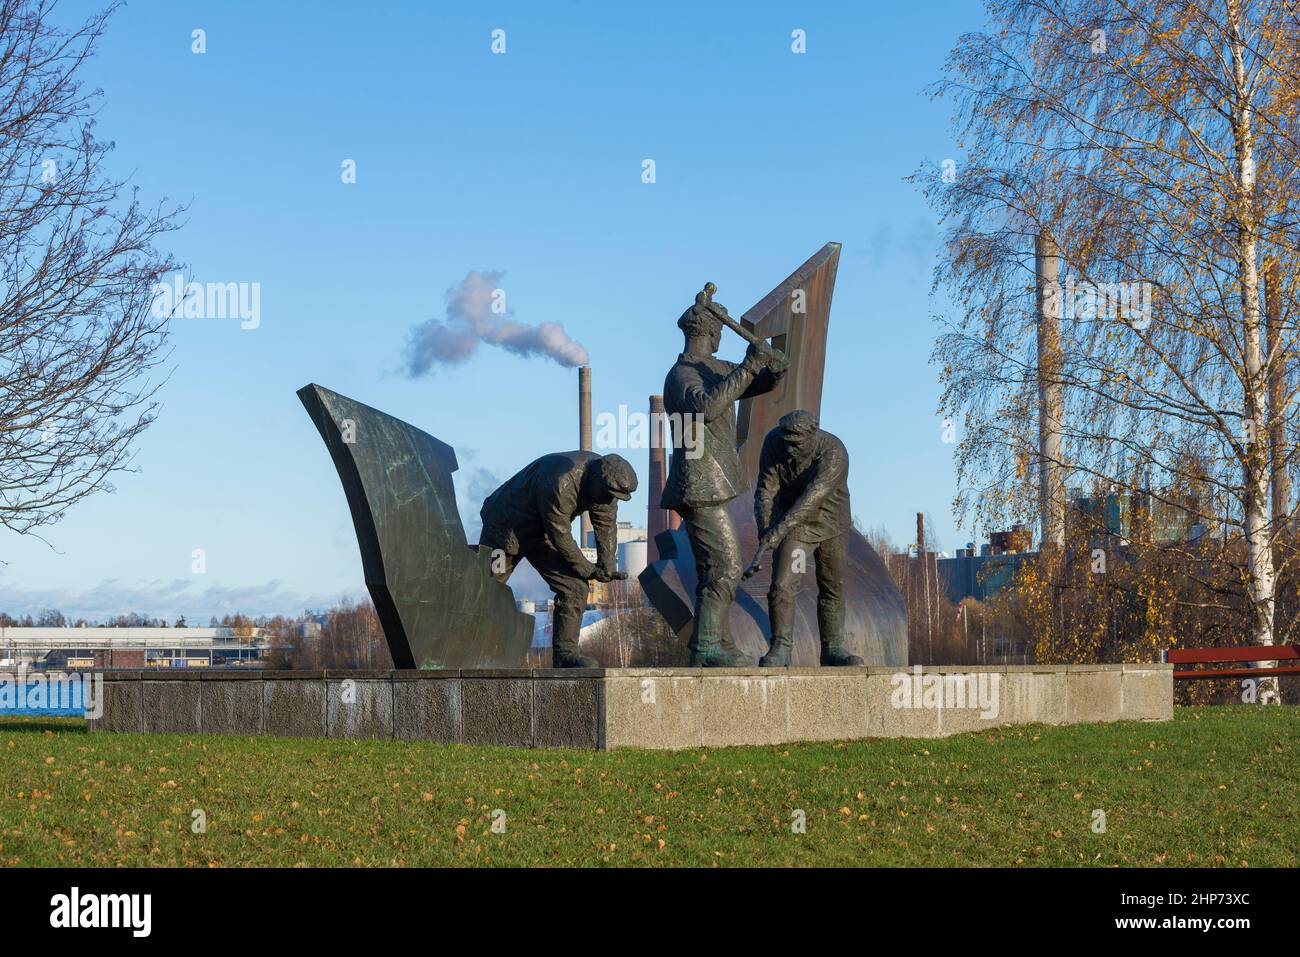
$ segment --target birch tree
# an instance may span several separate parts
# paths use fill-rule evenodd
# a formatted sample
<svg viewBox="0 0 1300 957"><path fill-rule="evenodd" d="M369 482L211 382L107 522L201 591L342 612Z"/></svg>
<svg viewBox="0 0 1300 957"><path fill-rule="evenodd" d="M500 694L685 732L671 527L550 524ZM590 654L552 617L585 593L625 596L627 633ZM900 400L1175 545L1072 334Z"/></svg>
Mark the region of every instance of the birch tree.
<svg viewBox="0 0 1300 957"><path fill-rule="evenodd" d="M1247 0L996 0L988 4L989 29L961 37L934 92L954 102L954 128L963 153L948 165L924 169L918 176L947 229L948 252L935 277L946 306L933 357L941 365L943 414L960 419L958 514L988 526L1032 519L1037 509L1033 241L1044 233L1061 252L1062 458L1068 485L1102 495L1143 496L1153 509L1174 510L1203 530L1232 528L1246 547L1224 550L1244 599L1244 631L1256 644L1274 643L1277 539L1294 505L1271 502L1271 478L1277 468L1292 468L1292 450L1270 465L1272 425L1293 436L1294 380L1274 374L1295 350L1296 176L1300 161L1296 138L1298 29L1296 4ZM1278 323L1265 337L1260 275L1265 254L1278 261ZM1206 539L1170 538L1156 521L1144 531L1163 546L1203 558Z"/></svg>

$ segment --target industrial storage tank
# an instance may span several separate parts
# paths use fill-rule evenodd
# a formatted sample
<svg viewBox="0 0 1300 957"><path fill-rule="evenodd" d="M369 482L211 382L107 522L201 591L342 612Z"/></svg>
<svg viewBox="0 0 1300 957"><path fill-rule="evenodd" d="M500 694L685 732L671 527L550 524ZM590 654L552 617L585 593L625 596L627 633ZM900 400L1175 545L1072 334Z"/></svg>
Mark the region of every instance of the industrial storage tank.
<svg viewBox="0 0 1300 957"><path fill-rule="evenodd" d="M637 540L618 544L617 560L618 570L626 572L630 579L636 579L646 568L648 564L648 542L644 540Z"/></svg>

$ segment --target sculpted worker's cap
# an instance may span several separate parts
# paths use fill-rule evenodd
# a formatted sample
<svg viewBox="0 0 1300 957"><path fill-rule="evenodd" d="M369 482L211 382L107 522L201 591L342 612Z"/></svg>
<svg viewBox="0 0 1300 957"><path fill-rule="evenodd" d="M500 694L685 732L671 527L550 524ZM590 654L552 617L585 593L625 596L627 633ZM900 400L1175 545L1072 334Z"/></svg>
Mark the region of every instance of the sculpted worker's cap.
<svg viewBox="0 0 1300 957"><path fill-rule="evenodd" d="M797 410L788 413L779 420L779 426L784 434L792 436L804 436L818 432L819 427L818 419L810 412L803 410Z"/></svg>
<svg viewBox="0 0 1300 957"><path fill-rule="evenodd" d="M709 335L716 331L720 330L722 323L713 313L709 306L693 306L684 312L676 323L687 335Z"/></svg>
<svg viewBox="0 0 1300 957"><path fill-rule="evenodd" d="M684 312L677 322L678 326L688 335L709 335L720 330L722 323L716 313L726 314L726 309L720 304L712 303L712 295L716 288L713 283L707 283L703 291L696 295L694 304Z"/></svg>
<svg viewBox="0 0 1300 957"><path fill-rule="evenodd" d="M624 501L630 499L631 494L637 490L638 482L635 471L627 460L616 454L610 454L602 457L600 461L600 474L602 481L615 497Z"/></svg>

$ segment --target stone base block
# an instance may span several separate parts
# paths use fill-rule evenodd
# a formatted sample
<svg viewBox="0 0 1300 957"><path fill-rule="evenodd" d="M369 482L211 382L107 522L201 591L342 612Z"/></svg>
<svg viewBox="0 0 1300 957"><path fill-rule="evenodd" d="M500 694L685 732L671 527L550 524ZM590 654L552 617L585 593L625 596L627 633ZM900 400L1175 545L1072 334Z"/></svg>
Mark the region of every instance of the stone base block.
<svg viewBox="0 0 1300 957"><path fill-rule="evenodd" d="M202 682L201 731L205 733L232 735L256 735L262 733L264 725L263 710L264 689L262 681L238 680L225 681L214 680Z"/></svg>
<svg viewBox="0 0 1300 957"><path fill-rule="evenodd" d="M505 745L519 747L531 747L533 730L533 680L527 671L519 672L478 673L475 677L462 677L463 712L462 741L467 744Z"/></svg>
<svg viewBox="0 0 1300 957"><path fill-rule="evenodd" d="M436 680L420 679L403 680L395 676L393 689L394 736L402 740L419 740L446 744L459 743L462 739L462 706L461 683L458 678Z"/></svg>
<svg viewBox="0 0 1300 957"><path fill-rule="evenodd" d="M194 734L199 732L201 725L201 682L195 679L183 680L144 680L140 682L142 691L143 730L150 733Z"/></svg>
<svg viewBox="0 0 1300 957"><path fill-rule="evenodd" d="M394 700L392 679L343 679L327 681L326 725L328 737L362 739L389 738L394 736Z"/></svg>
<svg viewBox="0 0 1300 957"><path fill-rule="evenodd" d="M264 727L267 734L294 737L327 737L325 681L321 678L297 680L289 679L269 679L264 684Z"/></svg>

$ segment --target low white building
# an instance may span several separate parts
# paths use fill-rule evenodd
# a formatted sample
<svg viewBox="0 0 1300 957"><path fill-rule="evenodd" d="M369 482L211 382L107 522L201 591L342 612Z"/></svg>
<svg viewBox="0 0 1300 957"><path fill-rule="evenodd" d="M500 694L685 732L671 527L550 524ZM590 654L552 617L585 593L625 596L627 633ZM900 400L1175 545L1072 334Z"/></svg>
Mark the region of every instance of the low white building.
<svg viewBox="0 0 1300 957"><path fill-rule="evenodd" d="M60 668L161 668L255 666L262 662L270 648L270 639L261 629L221 627L189 628L45 627L0 627L0 665L15 666L19 664Z"/></svg>

